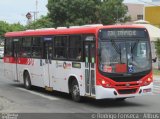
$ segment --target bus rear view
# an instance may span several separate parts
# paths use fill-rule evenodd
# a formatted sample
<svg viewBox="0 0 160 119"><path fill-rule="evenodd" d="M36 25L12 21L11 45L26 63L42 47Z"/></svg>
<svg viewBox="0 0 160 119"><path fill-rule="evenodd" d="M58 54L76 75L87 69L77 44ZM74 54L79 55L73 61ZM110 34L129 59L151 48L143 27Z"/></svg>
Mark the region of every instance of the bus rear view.
<svg viewBox="0 0 160 119"><path fill-rule="evenodd" d="M152 80L153 82L152 75L152 67L151 52L149 36L147 30L143 28L103 28L99 30L98 37L98 58L97 79L96 84L97 82L96 91L96 97L97 99L108 98L117 98L122 100L128 97L132 97L141 95L150 94L151 94L152 90Z"/></svg>

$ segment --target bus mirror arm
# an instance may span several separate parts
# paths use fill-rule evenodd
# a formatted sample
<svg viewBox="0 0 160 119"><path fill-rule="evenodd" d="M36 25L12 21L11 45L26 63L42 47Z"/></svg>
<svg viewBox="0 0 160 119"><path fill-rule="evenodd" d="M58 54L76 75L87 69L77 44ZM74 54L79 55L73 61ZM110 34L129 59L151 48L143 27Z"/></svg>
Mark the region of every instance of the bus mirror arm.
<svg viewBox="0 0 160 119"><path fill-rule="evenodd" d="M152 59L152 61L154 64L157 60L157 57L156 57Z"/></svg>

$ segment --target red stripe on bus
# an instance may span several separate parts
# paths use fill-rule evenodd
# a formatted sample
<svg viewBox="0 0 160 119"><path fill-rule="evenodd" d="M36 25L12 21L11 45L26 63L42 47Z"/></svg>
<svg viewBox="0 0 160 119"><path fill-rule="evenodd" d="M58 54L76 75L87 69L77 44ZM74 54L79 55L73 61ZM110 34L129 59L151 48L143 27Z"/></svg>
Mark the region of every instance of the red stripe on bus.
<svg viewBox="0 0 160 119"><path fill-rule="evenodd" d="M17 59L13 57L4 57L3 59L4 63L11 63L15 64L18 63L16 64L30 65L34 65L34 60L31 58L17 58Z"/></svg>

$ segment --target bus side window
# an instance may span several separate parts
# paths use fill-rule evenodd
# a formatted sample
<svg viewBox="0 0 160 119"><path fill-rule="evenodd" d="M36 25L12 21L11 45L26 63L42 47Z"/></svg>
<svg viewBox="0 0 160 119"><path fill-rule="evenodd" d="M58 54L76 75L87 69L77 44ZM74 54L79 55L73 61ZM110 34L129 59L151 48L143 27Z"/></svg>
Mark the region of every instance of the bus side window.
<svg viewBox="0 0 160 119"><path fill-rule="evenodd" d="M21 43L22 39L21 41L22 38L18 37L14 37L16 38L13 38L13 55L14 57L18 57L20 53Z"/></svg>
<svg viewBox="0 0 160 119"><path fill-rule="evenodd" d="M69 47L69 52L68 53L69 59L74 60L81 60L82 58L82 44L81 35L72 35L74 36L70 36L69 39L69 45L68 49Z"/></svg>
<svg viewBox="0 0 160 119"><path fill-rule="evenodd" d="M5 51L4 55L7 56L13 56L13 42L12 38L9 38L5 39Z"/></svg>
<svg viewBox="0 0 160 119"><path fill-rule="evenodd" d="M31 57L31 53L32 47L31 45L32 37L27 37L23 39L22 42L21 55L23 57Z"/></svg>
<svg viewBox="0 0 160 119"><path fill-rule="evenodd" d="M42 46L43 46L42 42L42 38L40 37L33 37L32 44L32 57L35 58L41 58L42 56Z"/></svg>
<svg viewBox="0 0 160 119"><path fill-rule="evenodd" d="M67 41L68 37L66 36L56 36L54 39L54 58L59 59L66 59L67 57Z"/></svg>

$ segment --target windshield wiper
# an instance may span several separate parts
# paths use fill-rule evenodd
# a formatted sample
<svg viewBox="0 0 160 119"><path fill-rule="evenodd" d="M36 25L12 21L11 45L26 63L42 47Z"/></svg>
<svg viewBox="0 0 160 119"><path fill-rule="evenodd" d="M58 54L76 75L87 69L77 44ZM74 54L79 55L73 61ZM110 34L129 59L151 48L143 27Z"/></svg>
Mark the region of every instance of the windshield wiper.
<svg viewBox="0 0 160 119"><path fill-rule="evenodd" d="M135 48L139 42L140 40L139 39L137 40L136 41L133 45L133 47L131 44L131 50L132 58L131 56L133 62L133 52Z"/></svg>
<svg viewBox="0 0 160 119"><path fill-rule="evenodd" d="M113 45L115 50L120 56L120 64L121 62L121 47L120 49L118 45L117 47L117 45L113 39L111 39L111 41Z"/></svg>
<svg viewBox="0 0 160 119"><path fill-rule="evenodd" d="M132 54L134 50L136 45L138 44L140 40L139 39L137 40L136 41L133 45L132 47L131 45L131 52Z"/></svg>

